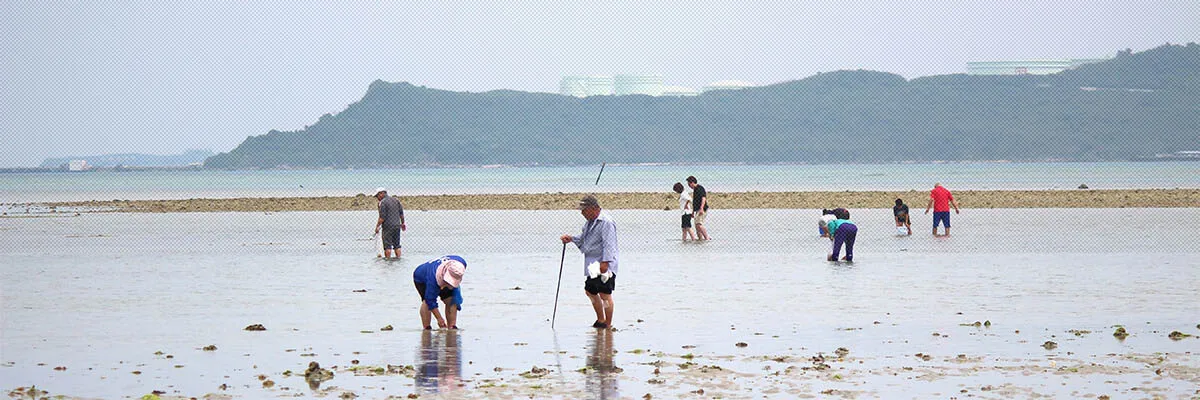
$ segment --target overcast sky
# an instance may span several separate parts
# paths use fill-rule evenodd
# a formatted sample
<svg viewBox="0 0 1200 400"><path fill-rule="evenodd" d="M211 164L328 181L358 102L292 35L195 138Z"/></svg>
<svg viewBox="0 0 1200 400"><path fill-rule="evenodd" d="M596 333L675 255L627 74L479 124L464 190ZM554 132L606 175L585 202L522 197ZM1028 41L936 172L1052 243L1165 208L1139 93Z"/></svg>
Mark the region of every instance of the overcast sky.
<svg viewBox="0 0 1200 400"><path fill-rule="evenodd" d="M48 157L130 152L173 154L189 149L230 150L249 136L301 128L360 99L372 81L406 82L437 89L477 92L499 89L556 93L562 75L660 73L668 84L698 88L712 81L735 79L762 85L801 79L823 71L866 69L897 73L907 78L964 72L967 61L1017 59L1110 57L1125 48L1141 51L1167 43L1200 42L1200 0L913 1L907 0L705 2L701 1L409 1L405 2L139 1L0 1L0 167L35 166Z"/></svg>

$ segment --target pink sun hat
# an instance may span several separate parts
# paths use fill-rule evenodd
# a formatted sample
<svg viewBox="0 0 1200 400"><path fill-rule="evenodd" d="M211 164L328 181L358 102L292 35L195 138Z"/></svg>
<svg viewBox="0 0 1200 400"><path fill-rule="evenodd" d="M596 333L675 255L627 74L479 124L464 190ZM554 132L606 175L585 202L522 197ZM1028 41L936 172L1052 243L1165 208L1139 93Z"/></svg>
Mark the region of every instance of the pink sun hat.
<svg viewBox="0 0 1200 400"><path fill-rule="evenodd" d="M447 260L438 266L435 274L439 286L446 287L446 286L458 288L461 283L461 281L465 272L465 266L461 263L455 260Z"/></svg>

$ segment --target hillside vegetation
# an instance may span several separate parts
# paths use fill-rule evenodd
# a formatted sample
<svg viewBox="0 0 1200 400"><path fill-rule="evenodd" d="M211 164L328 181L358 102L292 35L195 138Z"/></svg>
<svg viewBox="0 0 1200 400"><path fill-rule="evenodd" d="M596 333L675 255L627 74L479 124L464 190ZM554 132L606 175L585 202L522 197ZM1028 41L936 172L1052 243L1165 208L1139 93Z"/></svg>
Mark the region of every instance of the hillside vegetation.
<svg viewBox="0 0 1200 400"><path fill-rule="evenodd" d="M907 80L895 74L872 71L836 71L789 82L741 90L708 92L696 97L604 96L577 98L553 94L500 91L465 93L430 89L406 83L373 82L362 99L336 114L327 114L305 129L249 137L234 150L207 158L205 167L233 169L280 168L346 168L507 164L511 165L670 162L711 163L863 163L916 161L1023 160L1120 160L1184 150L1200 150L1200 44L1166 45L1139 53L1123 51L1111 59L1049 76L994 76L942 75Z"/></svg>

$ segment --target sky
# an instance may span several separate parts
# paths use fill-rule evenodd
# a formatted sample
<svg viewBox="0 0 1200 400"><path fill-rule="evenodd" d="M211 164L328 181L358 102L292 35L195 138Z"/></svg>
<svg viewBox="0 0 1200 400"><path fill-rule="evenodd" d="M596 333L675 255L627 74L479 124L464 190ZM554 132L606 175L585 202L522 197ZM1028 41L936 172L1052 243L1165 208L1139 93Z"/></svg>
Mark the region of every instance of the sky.
<svg viewBox="0 0 1200 400"><path fill-rule="evenodd" d="M1112 57L1118 50L1142 51L1168 43L1200 42L1200 2L1193 0L920 1L916 0L794 1L515 1L501 2L459 1L20 1L0 1L0 167L34 167L46 158L121 153L176 154L192 148L228 152L250 136L300 129L361 99L371 81L406 82L435 89L475 93L500 89L556 93L564 75L662 74L666 84L699 88L710 82L734 79L762 85L802 79L821 72L858 68L890 72L909 78L965 72L967 61Z"/></svg>

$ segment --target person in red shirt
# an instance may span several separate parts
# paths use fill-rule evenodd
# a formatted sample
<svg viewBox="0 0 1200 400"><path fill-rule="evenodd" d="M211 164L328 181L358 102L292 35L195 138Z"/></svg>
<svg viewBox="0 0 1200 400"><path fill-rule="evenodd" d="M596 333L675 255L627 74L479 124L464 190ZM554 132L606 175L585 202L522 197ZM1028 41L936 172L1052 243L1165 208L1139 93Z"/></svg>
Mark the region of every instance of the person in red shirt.
<svg viewBox="0 0 1200 400"><path fill-rule="evenodd" d="M944 222L945 230L945 235L950 235L950 207L953 206L955 213L959 213L959 208L950 191L942 186L940 183L935 183L935 187L932 189L925 213L928 214L931 207L934 211L932 232L934 236L937 236L937 229L940 222Z"/></svg>

